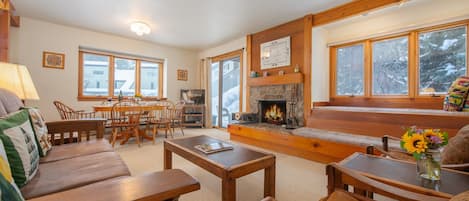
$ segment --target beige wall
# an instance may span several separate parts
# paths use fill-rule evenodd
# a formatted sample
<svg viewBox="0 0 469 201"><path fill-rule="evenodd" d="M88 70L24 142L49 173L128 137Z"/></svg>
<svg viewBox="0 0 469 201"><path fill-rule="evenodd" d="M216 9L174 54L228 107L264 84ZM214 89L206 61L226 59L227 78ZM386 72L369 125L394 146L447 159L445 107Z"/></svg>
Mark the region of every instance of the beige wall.
<svg viewBox="0 0 469 201"><path fill-rule="evenodd" d="M91 106L101 102L77 101L78 87L78 54L79 46L90 47L100 49L151 57L166 59L165 66L165 94L168 98L173 100L178 99L180 88L197 88L198 78L196 74L198 64L197 53L196 51L174 48L143 41L126 38L104 33L100 33L78 28L60 25L25 17L21 17L21 28L12 28L10 35L10 62L26 65L31 73L40 97L40 101L27 101L27 106L38 106L44 114L45 118L49 121L59 119L58 113L52 103L55 100L60 100L73 107L79 109L92 110ZM42 51L49 51L63 53L66 55L64 70L45 68L42 67ZM176 81L176 69L187 69L189 73L188 81Z"/></svg>
<svg viewBox="0 0 469 201"><path fill-rule="evenodd" d="M366 16L358 16L348 19L340 21L317 28L313 28L313 54L312 59L313 63L312 72L312 93L313 101L327 101L329 98L329 54L323 54L328 51L327 44L331 45L355 41L392 33L401 32L407 30L465 19L469 19L469 0L413 0L401 7L393 7L371 12ZM319 42L319 44L314 43Z"/></svg>
<svg viewBox="0 0 469 201"><path fill-rule="evenodd" d="M223 44L218 46L206 49L198 53L199 59L203 59L208 57L212 57L244 48L245 48L246 44L246 37L242 37L237 39ZM247 54L246 56L246 51L244 51L243 56L243 88L243 94L246 94L246 86L247 66L246 60ZM242 99L243 106L242 111L246 111L246 97L247 96L243 95L243 101Z"/></svg>
<svg viewBox="0 0 469 201"><path fill-rule="evenodd" d="M327 41L328 31L323 28L312 28L312 62L311 79L312 87L311 85L312 101L315 102L329 102L329 93L323 93L329 91L329 48L327 48Z"/></svg>

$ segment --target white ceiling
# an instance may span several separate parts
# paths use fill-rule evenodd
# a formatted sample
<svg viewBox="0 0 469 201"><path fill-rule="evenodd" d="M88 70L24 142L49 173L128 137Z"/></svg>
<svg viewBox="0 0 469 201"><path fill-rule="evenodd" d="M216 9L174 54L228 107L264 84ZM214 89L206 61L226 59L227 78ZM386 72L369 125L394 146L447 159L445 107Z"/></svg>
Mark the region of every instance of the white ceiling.
<svg viewBox="0 0 469 201"><path fill-rule="evenodd" d="M215 46L228 41L239 38L247 34L257 32L282 23L290 21L308 14L322 11L353 0L13 0L17 15L24 16L60 24L72 26L139 39L176 47L199 50ZM139 37L130 31L130 23L136 20L143 21L150 25L152 29L152 33L143 37Z"/></svg>

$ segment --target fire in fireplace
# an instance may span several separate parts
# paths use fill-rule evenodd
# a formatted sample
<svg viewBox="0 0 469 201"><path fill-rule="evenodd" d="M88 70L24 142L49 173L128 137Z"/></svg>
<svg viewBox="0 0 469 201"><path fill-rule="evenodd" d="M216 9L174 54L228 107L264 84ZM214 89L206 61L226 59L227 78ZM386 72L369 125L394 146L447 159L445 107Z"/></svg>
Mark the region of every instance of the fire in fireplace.
<svg viewBox="0 0 469 201"><path fill-rule="evenodd" d="M269 123L278 125L287 123L286 122L286 101L284 100L260 100L259 103L259 110L260 114L259 114L261 122Z"/></svg>

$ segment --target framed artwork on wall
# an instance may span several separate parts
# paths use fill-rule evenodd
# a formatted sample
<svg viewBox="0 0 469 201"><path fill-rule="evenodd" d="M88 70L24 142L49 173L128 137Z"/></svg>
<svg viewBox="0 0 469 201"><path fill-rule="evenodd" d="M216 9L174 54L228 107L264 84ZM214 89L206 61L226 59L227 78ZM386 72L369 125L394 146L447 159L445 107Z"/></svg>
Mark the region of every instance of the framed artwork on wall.
<svg viewBox="0 0 469 201"><path fill-rule="evenodd" d="M290 57L291 53L290 48L290 36L289 36L282 38L264 43L263 42L260 46L261 50L261 70L287 66L290 66L290 62L291 58Z"/></svg>
<svg viewBox="0 0 469 201"><path fill-rule="evenodd" d="M177 70L177 80L186 81L188 80L188 71L186 70L179 70L181 69Z"/></svg>
<svg viewBox="0 0 469 201"><path fill-rule="evenodd" d="M59 53L50 52L44 51L43 54L43 67L60 69L64 69L65 58L65 54Z"/></svg>

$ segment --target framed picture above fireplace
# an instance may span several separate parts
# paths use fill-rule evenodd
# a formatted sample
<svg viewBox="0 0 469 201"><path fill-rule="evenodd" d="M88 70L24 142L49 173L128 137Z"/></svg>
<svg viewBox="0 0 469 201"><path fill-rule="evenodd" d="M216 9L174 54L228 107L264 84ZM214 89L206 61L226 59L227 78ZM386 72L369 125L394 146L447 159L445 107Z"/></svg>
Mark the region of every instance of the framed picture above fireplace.
<svg viewBox="0 0 469 201"><path fill-rule="evenodd" d="M280 67L289 66L290 66L291 55L290 46L290 36L289 36L282 38L272 41L267 42L260 45L261 49L261 60L260 58L261 66L261 70L263 70Z"/></svg>

